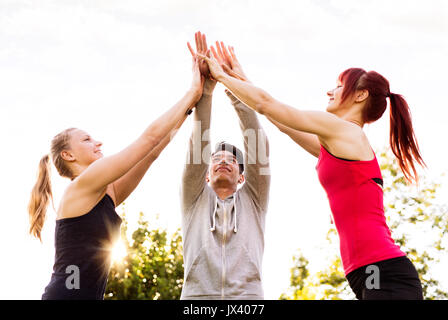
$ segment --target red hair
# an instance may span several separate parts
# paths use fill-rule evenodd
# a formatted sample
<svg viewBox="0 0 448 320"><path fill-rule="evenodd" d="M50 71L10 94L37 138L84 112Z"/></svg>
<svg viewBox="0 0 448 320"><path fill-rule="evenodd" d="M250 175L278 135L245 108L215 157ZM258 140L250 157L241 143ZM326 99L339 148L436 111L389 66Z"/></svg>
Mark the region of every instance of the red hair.
<svg viewBox="0 0 448 320"><path fill-rule="evenodd" d="M390 137L389 139L391 148L398 161L400 168L404 175L405 179L409 182L419 180L414 163L415 162L425 167L413 129L410 110L406 101L401 95L390 92L390 88L388 80L378 73L374 71L367 72L360 68L351 68L346 70L339 76L339 80L344 86L341 99L344 101L350 97L358 90L367 90L369 94L362 114L364 123L370 123L379 119L383 114L387 106L387 102L386 98L390 98Z"/></svg>

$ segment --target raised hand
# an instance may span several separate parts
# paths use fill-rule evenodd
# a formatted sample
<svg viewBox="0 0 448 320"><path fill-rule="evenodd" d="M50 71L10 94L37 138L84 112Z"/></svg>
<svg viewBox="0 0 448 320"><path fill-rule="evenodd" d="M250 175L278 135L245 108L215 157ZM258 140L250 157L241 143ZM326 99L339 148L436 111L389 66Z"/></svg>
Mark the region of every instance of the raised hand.
<svg viewBox="0 0 448 320"><path fill-rule="evenodd" d="M190 52L193 58L196 58L196 54L197 53L198 54L206 55L208 49L206 40L206 36L199 31L195 33L196 52L194 51L189 42L187 42L187 45ZM207 79L211 77L209 69L207 64L204 60L200 60L202 61L199 61L199 69L202 75ZM210 53L209 56L210 58Z"/></svg>
<svg viewBox="0 0 448 320"><path fill-rule="evenodd" d="M213 54L217 60L222 66L224 71L230 75L240 80L250 82L244 72L235 54L233 46L228 46L228 50L222 41L220 42L216 41L217 50L216 51L212 45L211 49Z"/></svg>
<svg viewBox="0 0 448 320"><path fill-rule="evenodd" d="M196 57L197 58L192 58L193 66L192 64L192 69L193 77L190 90L194 93L195 99L195 101L198 101L202 95L204 82L205 81L200 71L200 66L199 68L200 63L200 59Z"/></svg>
<svg viewBox="0 0 448 320"><path fill-rule="evenodd" d="M200 54L198 53L197 55L201 60L206 62L208 66L210 73L214 80L219 81L221 81L222 77L226 77L226 73L223 69L221 65L217 60L217 59L213 57L209 57L210 55L210 50L208 50L206 55Z"/></svg>

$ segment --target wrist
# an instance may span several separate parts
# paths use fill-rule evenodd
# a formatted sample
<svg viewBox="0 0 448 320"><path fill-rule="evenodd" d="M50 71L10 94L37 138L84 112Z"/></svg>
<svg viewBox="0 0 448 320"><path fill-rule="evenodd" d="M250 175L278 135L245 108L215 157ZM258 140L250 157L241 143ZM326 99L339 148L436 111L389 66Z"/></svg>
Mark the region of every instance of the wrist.
<svg viewBox="0 0 448 320"><path fill-rule="evenodd" d="M226 80L227 76L227 74L225 73L221 73L221 75L220 73L216 79L217 81L222 83Z"/></svg>
<svg viewBox="0 0 448 320"><path fill-rule="evenodd" d="M197 88L192 87L192 88L189 89L186 94L192 101L194 103L198 102L201 97L201 90L200 90Z"/></svg>
<svg viewBox="0 0 448 320"><path fill-rule="evenodd" d="M212 95L213 92L217 82L215 80L209 79L205 79L204 85L203 88L202 95Z"/></svg>

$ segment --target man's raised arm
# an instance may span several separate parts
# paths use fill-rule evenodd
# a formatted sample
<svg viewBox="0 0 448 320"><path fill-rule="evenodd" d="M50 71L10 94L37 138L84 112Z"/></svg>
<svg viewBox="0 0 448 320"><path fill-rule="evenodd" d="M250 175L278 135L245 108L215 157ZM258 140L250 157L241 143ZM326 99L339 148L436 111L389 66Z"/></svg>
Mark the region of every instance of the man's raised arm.
<svg viewBox="0 0 448 320"><path fill-rule="evenodd" d="M260 124L255 112L249 108L236 98L230 91L225 90L230 99L240 120L240 125L244 138L245 160L245 184L242 188L246 188L261 210L266 212L268 203L270 180L269 155L269 145L268 140L264 131Z"/></svg>
<svg viewBox="0 0 448 320"><path fill-rule="evenodd" d="M185 213L194 204L202 192L206 184L206 175L208 168L208 161L210 157L210 134L209 132L210 126L212 95L216 82L212 80L206 79L205 82L202 96L194 110L194 121L193 128L189 143L186 161L184 168L182 177L181 192L182 209Z"/></svg>

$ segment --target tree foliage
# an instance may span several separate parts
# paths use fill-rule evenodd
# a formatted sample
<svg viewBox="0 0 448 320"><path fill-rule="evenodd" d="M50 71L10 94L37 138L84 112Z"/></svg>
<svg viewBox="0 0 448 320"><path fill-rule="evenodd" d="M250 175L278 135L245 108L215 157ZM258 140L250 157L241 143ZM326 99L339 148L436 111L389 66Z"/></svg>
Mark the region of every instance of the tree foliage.
<svg viewBox="0 0 448 320"><path fill-rule="evenodd" d="M183 282L183 273L182 240L179 230L169 237L165 229L150 229L148 221L144 220L142 212L140 214L138 223L138 227L132 234L131 241L129 241L127 235L128 224L124 214L121 232L121 238L126 248L127 254L122 261L115 261L111 268L106 289L105 299L120 300L139 299L137 300L154 299L172 300L180 298Z"/></svg>
<svg viewBox="0 0 448 320"><path fill-rule="evenodd" d="M441 186L438 182L428 180L425 176L421 175L418 185L411 186L407 184L391 151L387 150L379 153L378 158L384 181L384 205L387 222L391 230L393 238L414 264L419 274L422 284L425 299L448 299L448 293L440 289L439 282L431 272L431 268L443 257L447 255L448 233L448 208L440 199L438 192ZM282 294L280 299L351 299L355 298L345 278L339 256L335 256L325 270L309 275L308 260L299 252L293 259L293 266L291 270L291 283L286 293ZM327 239L330 246L338 242L335 229L330 229Z"/></svg>

